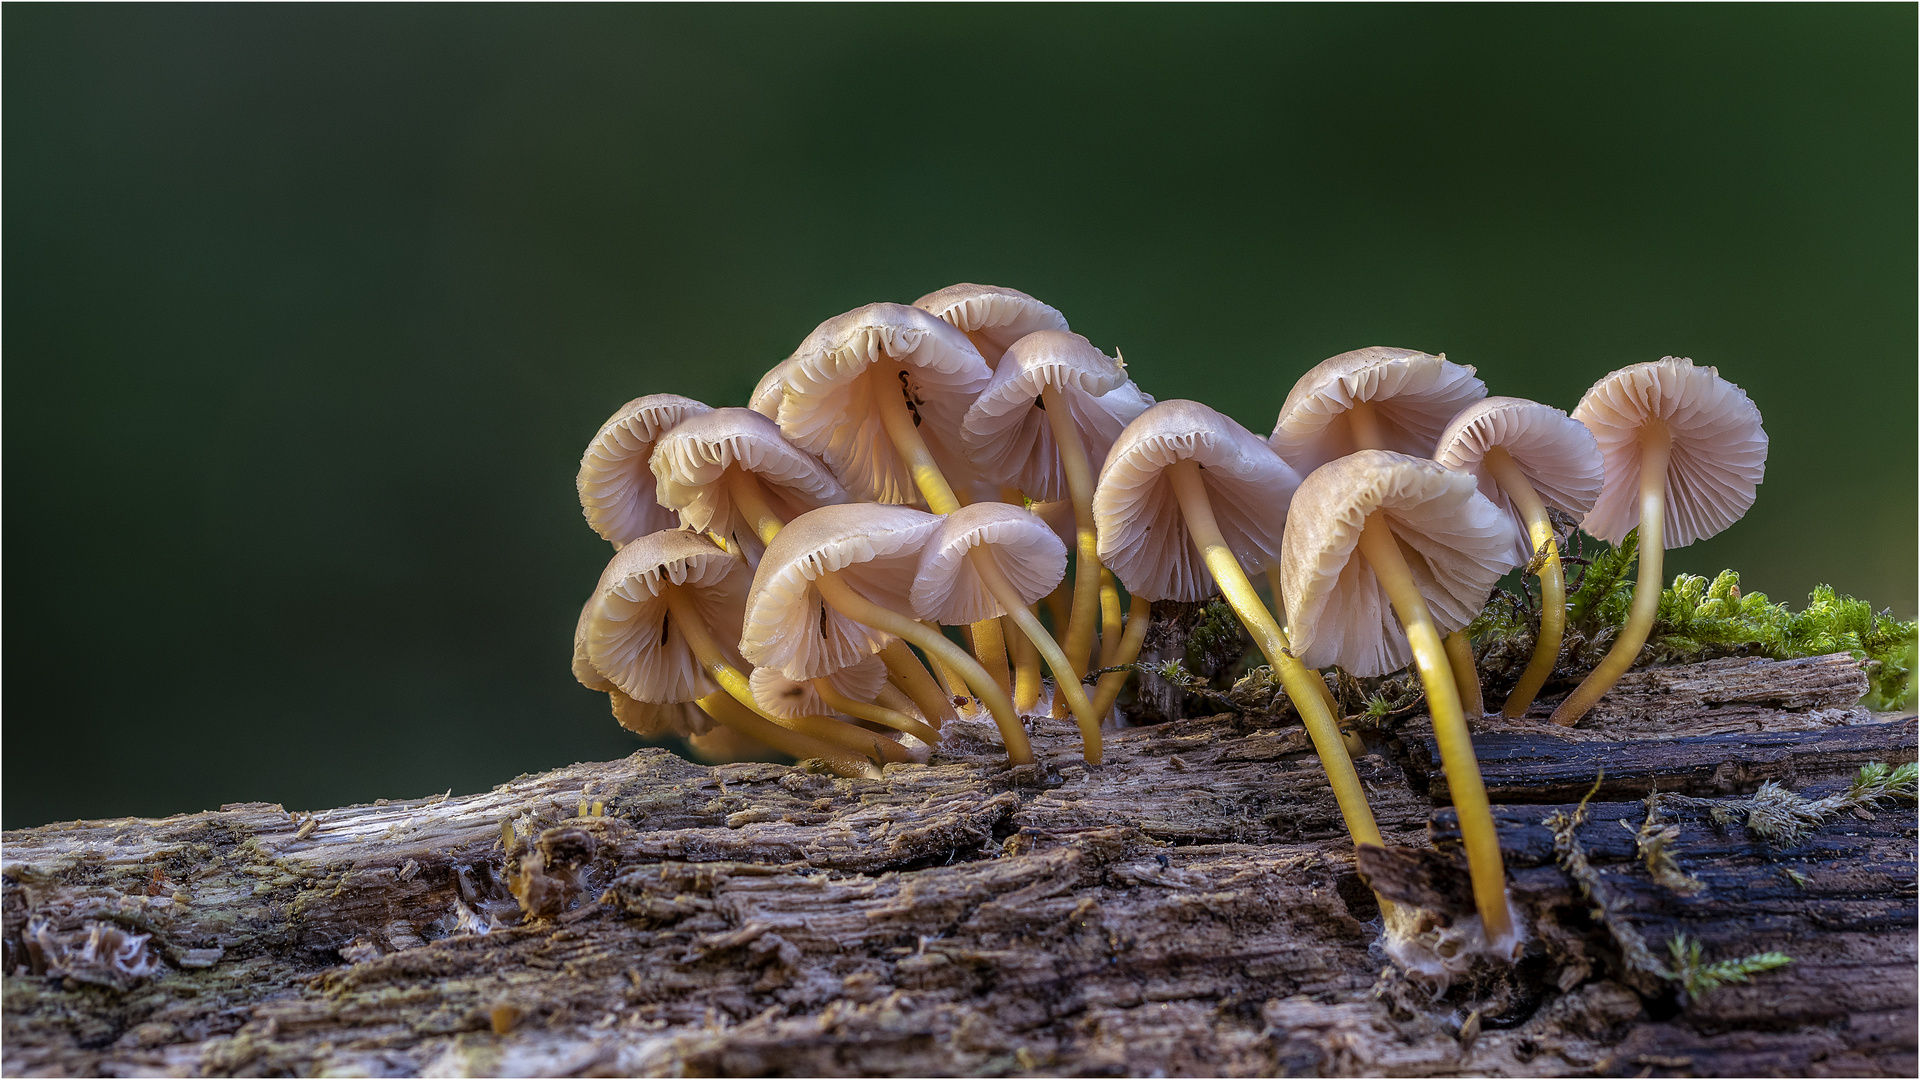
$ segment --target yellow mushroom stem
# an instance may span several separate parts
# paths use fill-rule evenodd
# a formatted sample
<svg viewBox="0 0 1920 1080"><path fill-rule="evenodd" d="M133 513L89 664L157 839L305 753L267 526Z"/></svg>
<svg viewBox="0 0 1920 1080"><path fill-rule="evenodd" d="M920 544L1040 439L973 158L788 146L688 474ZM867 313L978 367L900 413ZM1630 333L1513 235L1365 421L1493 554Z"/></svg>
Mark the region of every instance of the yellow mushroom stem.
<svg viewBox="0 0 1920 1080"><path fill-rule="evenodd" d="M906 369L900 364L878 365L871 381L876 409L891 443L907 467L911 477L931 512L944 516L958 510L962 505L918 430L920 420L917 412L909 408ZM1004 642L996 620L986 620L971 627L971 641L982 666L995 678L1005 694L1011 693L1011 674L1007 666ZM889 371L897 375L897 386L880 377Z"/></svg>
<svg viewBox="0 0 1920 1080"><path fill-rule="evenodd" d="M1607 655L1551 716L1554 724L1573 726L1634 663L1651 630L1657 614L1663 579L1665 491L1672 442L1670 430L1663 421L1651 420L1641 433L1639 548L1637 581L1629 614Z"/></svg>
<svg viewBox="0 0 1920 1080"><path fill-rule="evenodd" d="M957 718L950 696L903 640L893 639L878 654L888 669L891 682L909 698L929 724L937 728Z"/></svg>
<svg viewBox="0 0 1920 1080"><path fill-rule="evenodd" d="M1071 579L1063 577L1061 582L1043 601L1056 634L1064 634L1068 631L1070 623L1071 594L1072 588Z"/></svg>
<svg viewBox="0 0 1920 1080"><path fill-rule="evenodd" d="M1040 399L1052 431L1067 484L1075 521L1076 534L1073 597L1069 627L1062 639L1065 656L1076 669L1076 679L1088 671L1093 641L1100 618L1100 563L1098 558L1096 530L1092 507L1095 485L1094 473L1083 442L1068 405L1058 389L1043 385Z"/></svg>
<svg viewBox="0 0 1920 1080"><path fill-rule="evenodd" d="M1443 648L1453 676L1464 714L1476 718L1484 715L1484 701L1478 674L1477 665L1470 640L1463 629L1447 633L1443 639Z"/></svg>
<svg viewBox="0 0 1920 1080"><path fill-rule="evenodd" d="M880 777L880 769L872 761L769 721L742 705L724 689L697 699L696 705L711 718L724 727L761 745L765 745L799 760L814 758L823 760L840 775L873 778Z"/></svg>
<svg viewBox="0 0 1920 1080"><path fill-rule="evenodd" d="M937 629L884 607L864 597L833 573L824 573L814 580L825 602L841 614L864 625L907 641L960 676L993 715L1013 764L1024 765L1034 763L1030 742L1009 697L965 651L948 639Z"/></svg>
<svg viewBox="0 0 1920 1080"><path fill-rule="evenodd" d="M872 703L861 702L839 692L826 677L812 679L811 684L825 706L846 715L909 734L931 746L938 744L939 736L935 730L909 715Z"/></svg>
<svg viewBox="0 0 1920 1080"><path fill-rule="evenodd" d="M1552 522L1535 488L1504 448L1492 447L1483 460L1493 478L1517 509L1527 528L1541 589L1541 615L1540 630L1532 656L1502 708L1503 715L1513 720L1524 716L1557 663L1563 639L1567 611L1565 581Z"/></svg>
<svg viewBox="0 0 1920 1080"><path fill-rule="evenodd" d="M1498 839L1468 729L1440 635L1397 541L1380 512L1366 519L1359 540L1359 551L1371 566L1407 634L1423 684L1449 790L1460 826L1475 901L1488 941L1505 941L1512 933L1502 860Z"/></svg>
<svg viewBox="0 0 1920 1080"><path fill-rule="evenodd" d="M664 595L670 617L706 673L740 704L771 723L858 754L882 761L911 761L911 754L897 743L849 724L821 716L778 718L760 708L753 700L748 680L725 655L690 597L682 587L669 584Z"/></svg>
<svg viewBox="0 0 1920 1080"><path fill-rule="evenodd" d="M1056 693L1066 698L1082 735L1084 759L1090 764L1099 764L1103 758L1099 715L1094 713L1081 681L1061 647L1027 607L990 550L975 546L967 553L970 564L990 593L1008 612L1022 632L1038 651L1055 675Z"/></svg>
<svg viewBox="0 0 1920 1080"><path fill-rule="evenodd" d="M1101 571L1100 602L1101 608L1100 667L1112 667L1118 654L1122 636L1123 616L1116 579L1111 572L1103 567Z"/></svg>
<svg viewBox="0 0 1920 1080"><path fill-rule="evenodd" d="M1277 673L1303 722L1326 772L1350 835L1357 842L1385 846L1334 718L1326 706L1324 682L1289 652L1286 636L1260 599L1220 532L1197 462L1185 459L1165 470L1178 500L1189 536L1225 597Z"/></svg>
<svg viewBox="0 0 1920 1080"><path fill-rule="evenodd" d="M1013 666L1014 678L1013 700L1016 711L1024 716L1033 712L1037 707L1042 687L1042 682L1039 653L1023 633L1012 632L1008 627L1010 616L1001 620Z"/></svg>
<svg viewBox="0 0 1920 1080"><path fill-rule="evenodd" d="M1110 661L1104 661L1102 667L1115 667L1133 664L1138 657L1150 624L1150 602L1138 595L1131 597L1124 631ZM1104 718L1112 708L1127 679L1128 670L1106 672L1099 678L1093 700L1094 715Z"/></svg>

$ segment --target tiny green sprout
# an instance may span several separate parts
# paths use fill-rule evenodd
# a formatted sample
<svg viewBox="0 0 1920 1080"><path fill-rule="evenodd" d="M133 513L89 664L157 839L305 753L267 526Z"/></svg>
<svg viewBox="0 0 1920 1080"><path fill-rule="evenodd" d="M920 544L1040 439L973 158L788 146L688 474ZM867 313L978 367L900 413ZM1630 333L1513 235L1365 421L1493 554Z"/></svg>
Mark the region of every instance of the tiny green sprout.
<svg viewBox="0 0 1920 1080"><path fill-rule="evenodd" d="M1804 874L1791 867L1784 867L1783 872L1796 886L1804 888L1811 884L1811 879Z"/></svg>
<svg viewBox="0 0 1920 1080"><path fill-rule="evenodd" d="M1737 959L1704 963L1700 942L1681 932L1668 943L1674 966L1665 975L1678 984L1688 1001L1697 1001L1708 993L1728 983L1746 983L1756 974L1786 966L1794 962L1792 957L1777 951L1761 952Z"/></svg>
<svg viewBox="0 0 1920 1080"><path fill-rule="evenodd" d="M1367 701L1362 715L1371 722L1377 723L1391 714L1393 710L1393 704L1384 695L1377 693L1370 697Z"/></svg>

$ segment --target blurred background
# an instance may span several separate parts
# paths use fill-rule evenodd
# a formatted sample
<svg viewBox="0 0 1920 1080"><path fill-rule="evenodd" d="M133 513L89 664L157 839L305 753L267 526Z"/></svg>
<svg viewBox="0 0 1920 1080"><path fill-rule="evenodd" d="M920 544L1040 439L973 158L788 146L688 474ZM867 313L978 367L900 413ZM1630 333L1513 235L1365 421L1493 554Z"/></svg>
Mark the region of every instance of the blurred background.
<svg viewBox="0 0 1920 1080"><path fill-rule="evenodd" d="M1773 449L1757 506L1732 532L1669 556L1670 571L1743 570L1745 585L1799 606L1820 581L1912 618L1916 605L1916 11L1912 6L1622 7L382 7L8 7L4 23L5 823L191 811L249 799L302 808L488 787L514 776L637 747L568 671L572 622L611 549L583 524L572 481L585 442L622 401L661 390L733 405L820 320L874 299L905 301L959 279L1015 286L1051 302L1158 397L1199 397L1264 434L1296 376L1325 356L1370 343L1420 347L1478 367L1495 391L1570 406L1606 370L1675 353L1718 366L1762 408Z"/></svg>

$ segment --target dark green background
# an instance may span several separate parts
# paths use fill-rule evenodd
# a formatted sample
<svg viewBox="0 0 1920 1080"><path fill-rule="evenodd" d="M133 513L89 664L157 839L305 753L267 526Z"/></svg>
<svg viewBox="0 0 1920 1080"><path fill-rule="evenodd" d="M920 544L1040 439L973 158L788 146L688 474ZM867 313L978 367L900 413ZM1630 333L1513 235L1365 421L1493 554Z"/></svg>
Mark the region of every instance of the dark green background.
<svg viewBox="0 0 1920 1080"><path fill-rule="evenodd" d="M19 7L4 11L5 822L175 812L256 798L301 807L483 787L523 773L634 747L568 671L571 622L610 549L582 524L571 481L586 439L627 398L664 389L734 404L820 320L873 299L906 300L959 279L1013 285L1051 301L1158 396L1208 400L1264 434L1295 376L1326 355L1367 344L1415 345L1477 366L1495 390L1568 406L1607 369L1676 352L1719 367L1760 404L1774 447L1757 507L1728 534L1670 557L1675 570L1744 569L1747 585L1797 603L1821 580L1910 616L1915 611L1915 10L1912 6L1489 8L1328 8Z"/></svg>

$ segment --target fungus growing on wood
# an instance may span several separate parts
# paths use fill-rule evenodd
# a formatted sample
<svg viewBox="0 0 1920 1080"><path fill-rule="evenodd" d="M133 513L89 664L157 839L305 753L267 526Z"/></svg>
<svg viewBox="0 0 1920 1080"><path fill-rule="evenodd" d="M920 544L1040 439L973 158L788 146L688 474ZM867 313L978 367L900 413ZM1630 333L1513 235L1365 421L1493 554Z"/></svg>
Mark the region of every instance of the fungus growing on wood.
<svg viewBox="0 0 1920 1080"><path fill-rule="evenodd" d="M650 461L659 504L677 512L684 527L712 534L742 548L755 563L765 542L759 531L771 510L776 524L820 506L847 501L847 492L818 459L793 447L771 419L749 410L729 407L686 418L659 438Z"/></svg>
<svg viewBox="0 0 1920 1080"><path fill-rule="evenodd" d="M1475 899L1489 945L1508 959L1515 939L1497 836L1441 635L1469 624L1510 562L1514 545L1507 516L1478 492L1472 475L1447 470L1431 460L1369 449L1336 460L1310 473L1294 494L1280 564L1280 578L1297 656L1312 668L1335 664L1361 677L1383 675L1416 661L1452 797L1459 814Z"/></svg>
<svg viewBox="0 0 1920 1080"><path fill-rule="evenodd" d="M1739 519L1752 504L1763 476L1768 445L1758 409L1742 389L1719 376L1714 367L1698 367L1688 358L1666 357L1659 361L1628 366L1601 379L1583 397L1571 416L1592 430L1605 462L1605 484L1584 526L1588 532L1617 546L1638 527L1639 569L1631 610L1607 655L1553 714L1554 723L1571 726L1631 667L1652 628L1661 594L1664 552L1718 534Z"/></svg>
<svg viewBox="0 0 1920 1080"><path fill-rule="evenodd" d="M1005 351L1020 338L1038 331L1069 329L1067 321L1059 311L1023 292L1005 287L960 283L923 296L913 304L961 330L974 344L990 367L997 367Z"/></svg>
<svg viewBox="0 0 1920 1080"><path fill-rule="evenodd" d="M939 744L939 733L906 711L911 707L904 697L886 704L880 700L894 689L888 684L889 670L877 655L808 681L792 680L773 668L755 667L748 680L756 704L771 715L787 719L819 714L835 714L874 723L911 735L929 747Z"/></svg>
<svg viewBox="0 0 1920 1080"><path fill-rule="evenodd" d="M1032 749L1006 691L975 660L934 627L914 619L910 595L922 548L938 529L943 518L902 506L859 503L825 507L797 518L773 538L754 577L745 608L741 652L755 664L775 668L790 679L810 681L879 653L896 638L911 643L958 674L992 713L1014 764L1032 763Z"/></svg>
<svg viewBox="0 0 1920 1080"><path fill-rule="evenodd" d="M1280 677L1322 761L1350 834L1357 843L1383 843L1328 704L1324 682L1290 652L1286 635L1254 591L1243 566L1265 567L1279 563L1290 501L1299 476L1260 439L1230 419L1197 401L1163 401L1142 412L1118 437L1102 469L1095 498L1100 557L1136 598L1198 602L1213 594L1216 584Z"/></svg>
<svg viewBox="0 0 1920 1080"><path fill-rule="evenodd" d="M709 405L675 394L654 394L631 400L603 424L584 452L575 483L588 525L616 547L653 532L676 528L675 515L655 500L655 481L649 469L649 460L658 439L682 419L711 411Z"/></svg>
<svg viewBox="0 0 1920 1080"><path fill-rule="evenodd" d="M1557 408L1513 397L1489 397L1464 409L1443 431L1434 457L1443 467L1475 475L1481 494L1512 517L1516 542L1515 565L1535 566L1541 583L1541 624L1533 655L1502 709L1508 718L1522 717L1553 670L1559 655L1566 622L1566 589L1549 506L1578 523L1593 506L1601 490L1604 466L1592 432Z"/></svg>

